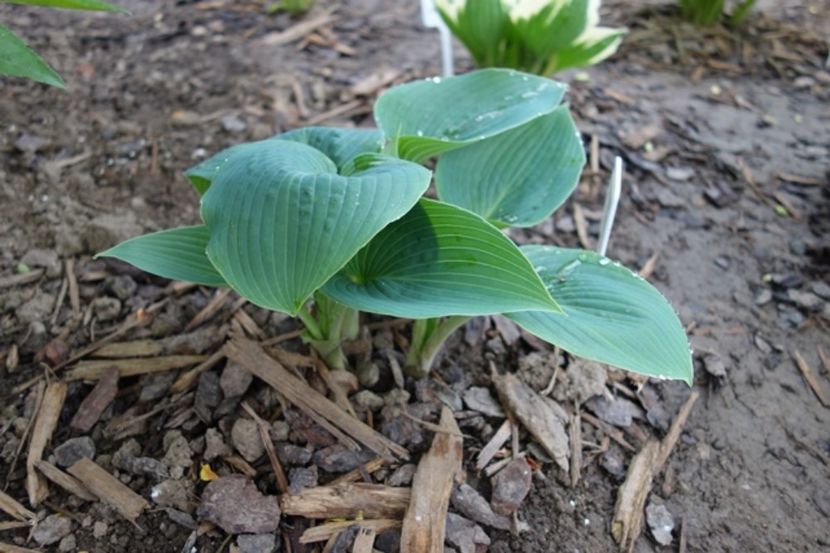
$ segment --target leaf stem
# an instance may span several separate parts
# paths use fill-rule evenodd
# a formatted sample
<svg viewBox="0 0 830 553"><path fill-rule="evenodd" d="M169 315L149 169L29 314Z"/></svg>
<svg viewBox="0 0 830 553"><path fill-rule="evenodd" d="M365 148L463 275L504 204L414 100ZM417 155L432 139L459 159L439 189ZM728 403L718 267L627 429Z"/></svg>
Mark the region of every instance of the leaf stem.
<svg viewBox="0 0 830 553"><path fill-rule="evenodd" d="M471 318L464 316L451 316L442 320L432 319L417 320L413 328L413 341L407 356L407 365L406 372L412 376L420 378L428 376L436 357L446 341L453 332L465 324Z"/></svg>
<svg viewBox="0 0 830 553"><path fill-rule="evenodd" d="M320 340L325 339L317 320L311 312L307 304L298 311L297 316L302 322L311 337L316 340Z"/></svg>

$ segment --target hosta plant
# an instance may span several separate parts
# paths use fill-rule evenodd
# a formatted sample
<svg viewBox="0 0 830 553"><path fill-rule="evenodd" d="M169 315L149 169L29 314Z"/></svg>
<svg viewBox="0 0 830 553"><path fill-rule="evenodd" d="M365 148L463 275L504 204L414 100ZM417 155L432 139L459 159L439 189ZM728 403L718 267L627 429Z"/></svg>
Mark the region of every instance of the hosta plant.
<svg viewBox="0 0 830 553"><path fill-rule="evenodd" d="M56 72L35 52L21 39L5 26L0 25L0 75L23 77L64 89L65 84L60 75ZM93 11L124 11L120 8L101 0L0 0L0 3L5 3Z"/></svg>
<svg viewBox="0 0 830 553"><path fill-rule="evenodd" d="M745 19L755 2L755 0L741 0L734 2L730 14L726 16L727 4L726 0L679 0L681 9L683 16L692 22L698 25L713 25L721 21L725 16L731 25L738 25Z"/></svg>
<svg viewBox="0 0 830 553"><path fill-rule="evenodd" d="M228 286L256 305L299 317L305 325L305 339L335 367L347 365L340 343L358 334L360 311L413 319L408 370L414 374L426 374L445 339L469 317L502 313L533 334L576 355L648 375L691 380L692 368L687 340L676 314L657 290L630 270L594 252L544 245L518 246L502 231L510 226L531 226L547 218L575 189L585 158L579 134L562 98L566 87L551 80L506 69L487 69L448 79L428 79L394 87L381 96L373 110L379 129L306 128L226 149L189 170L187 176L201 198L201 224L162 231L128 240L103 253L158 275L213 286ZM423 196L433 182L437 199ZM437 159L434 174L421 164Z"/></svg>
<svg viewBox="0 0 830 553"><path fill-rule="evenodd" d="M436 7L449 28L466 47L479 67L508 67L543 75L550 75L565 68L593 65L612 55L618 47L626 30L598 26L600 0L435 0Z"/></svg>

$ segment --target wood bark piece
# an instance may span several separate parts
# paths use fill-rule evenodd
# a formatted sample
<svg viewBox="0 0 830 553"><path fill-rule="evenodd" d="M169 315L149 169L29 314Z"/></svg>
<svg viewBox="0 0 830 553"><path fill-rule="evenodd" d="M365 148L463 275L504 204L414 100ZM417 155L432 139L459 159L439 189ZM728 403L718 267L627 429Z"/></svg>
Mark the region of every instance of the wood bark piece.
<svg viewBox="0 0 830 553"><path fill-rule="evenodd" d="M575 407L575 413L572 417L569 425L570 435L571 458L570 471L570 483L572 488L576 487L579 481L581 475L582 461L582 446L581 419L578 406Z"/></svg>
<svg viewBox="0 0 830 553"><path fill-rule="evenodd" d="M122 516L133 524L143 511L150 506L148 502L90 459L82 458L69 468L68 472L78 480L99 499L115 508Z"/></svg>
<svg viewBox="0 0 830 553"><path fill-rule="evenodd" d="M32 432L28 453L26 466L27 470L27 479L26 486L31 506L37 506L48 494L48 486L35 469L36 463L41 460L45 448L48 443L57 424L67 393L67 385L63 382L56 381L47 385L42 401L38 410Z"/></svg>
<svg viewBox="0 0 830 553"><path fill-rule="evenodd" d="M224 288L216 291L214 295L205 307L196 314L191 321L190 320L183 330L187 333L208 320L221 310L232 290L231 288Z"/></svg>
<svg viewBox="0 0 830 553"><path fill-rule="evenodd" d="M371 428L358 419L350 416L335 404L291 373L278 362L266 354L260 344L243 338L237 337L226 344L224 350L227 356L240 364L278 391L290 402L303 410L327 422L353 438L378 455L390 461L396 456L405 459L409 458L408 451Z"/></svg>
<svg viewBox="0 0 830 553"><path fill-rule="evenodd" d="M117 368L121 377L126 377L172 370L184 368L205 361L208 357L204 355L171 355L157 357L108 360L97 360L81 361L72 369L67 372L65 377L68 381L83 380L95 380L100 378L108 368Z"/></svg>
<svg viewBox="0 0 830 553"><path fill-rule="evenodd" d="M224 359L225 355L223 350L218 350L197 366L182 374L178 378L173 384L170 389L170 393L179 393L187 390L196 384L200 375L205 371L210 369Z"/></svg>
<svg viewBox="0 0 830 553"><path fill-rule="evenodd" d="M651 488L654 477L659 473L670 455L678 439L695 403L699 397L699 392L694 390L681 408L662 442L651 439L632 460L627 473L626 479L618 491L611 528L612 535L619 545L622 551L631 552L642 530L645 503Z"/></svg>
<svg viewBox="0 0 830 553"><path fill-rule="evenodd" d="M485 468L495 456L507 440L511 437L512 427L510 420L506 419L484 447L480 451L476 461L476 469L481 470Z"/></svg>
<svg viewBox="0 0 830 553"><path fill-rule="evenodd" d="M45 269L37 269L24 273L0 277L0 289L13 286L26 284L37 281L44 273Z"/></svg>
<svg viewBox="0 0 830 553"><path fill-rule="evenodd" d="M802 356L798 350L793 350L793 356L802 375L816 396L824 407L830 407L830 395L822 385L813 369Z"/></svg>
<svg viewBox="0 0 830 553"><path fill-rule="evenodd" d="M326 485L331 486L351 482L357 482L364 478L364 475L372 474L386 464L386 460L382 458L375 458L333 480Z"/></svg>
<svg viewBox="0 0 830 553"><path fill-rule="evenodd" d="M377 484L355 483L347 483L331 486L321 486L305 489L297 494L284 495L279 499L282 513L316 519L345 518L397 518L402 516L409 505L411 492L409 488L393 487Z"/></svg>
<svg viewBox="0 0 830 553"><path fill-rule="evenodd" d="M272 439L270 435L270 425L259 416L247 402L242 402L241 406L254 420L257 426L260 437L268 456L273 469L278 490L283 494L287 493L289 488L289 483L282 465L279 459Z"/></svg>
<svg viewBox="0 0 830 553"><path fill-rule="evenodd" d="M36 463L36 467L46 478L66 491L78 497L87 501L94 501L98 498L93 494L82 484L76 479L50 463L42 460Z"/></svg>
<svg viewBox="0 0 830 553"><path fill-rule="evenodd" d="M93 353L91 357L102 358L121 358L144 357L156 356L163 353L163 347L158 341L152 340L135 340L126 342L116 342L105 345Z"/></svg>
<svg viewBox="0 0 830 553"><path fill-rule="evenodd" d="M288 28L282 31L270 33L264 36L261 40L264 45L269 46L277 46L287 44L297 40L312 32L320 27L329 23L335 19L333 13L335 8L330 8L313 18L307 19Z"/></svg>
<svg viewBox="0 0 830 553"><path fill-rule="evenodd" d="M243 476L234 475L219 478L209 483L204 490L197 514L200 520L206 520L217 525L230 534L245 533L272 533L278 528L281 514L276 495L266 496L260 492L253 480Z"/></svg>
<svg viewBox="0 0 830 553"><path fill-rule="evenodd" d="M358 533L353 544L352 553L373 553L373 546L376 536L375 530L371 528L361 528Z"/></svg>
<svg viewBox="0 0 830 553"><path fill-rule="evenodd" d="M16 520L21 521L27 521L35 519L35 513L31 511L21 504L16 500L0 490L0 509Z"/></svg>
<svg viewBox="0 0 830 553"><path fill-rule="evenodd" d="M119 370L115 368L111 367L104 370L101 377L96 384L92 391L85 397L69 425L84 433L89 431L98 421L104 411L115 398L118 391Z"/></svg>
<svg viewBox="0 0 830 553"><path fill-rule="evenodd" d="M570 446L569 439L563 424L547 401L530 387L523 383L514 375L509 373L504 375L495 375L493 381L502 402L516 417L564 472L568 475L570 469L569 464Z"/></svg>
<svg viewBox="0 0 830 553"><path fill-rule="evenodd" d="M411 499L402 525L401 553L443 553L448 508L454 480L461 469L463 446L460 430L450 409L443 405L439 424L445 432L436 433L429 451L422 458L413 477Z"/></svg>
<svg viewBox="0 0 830 553"><path fill-rule="evenodd" d="M327 523L310 528L304 531L299 541L303 544L319 542L328 540L331 536L337 534L349 527L355 525L359 526L361 529L366 528L372 529L378 534L391 529L401 527L401 521L394 519L366 519L368 520L346 521L342 521Z"/></svg>

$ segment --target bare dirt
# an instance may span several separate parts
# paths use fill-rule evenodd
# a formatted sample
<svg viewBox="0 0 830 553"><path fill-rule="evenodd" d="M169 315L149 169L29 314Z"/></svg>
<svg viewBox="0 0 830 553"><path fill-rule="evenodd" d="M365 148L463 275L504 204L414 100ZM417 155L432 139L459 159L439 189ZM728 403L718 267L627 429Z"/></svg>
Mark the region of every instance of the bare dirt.
<svg viewBox="0 0 830 553"><path fill-rule="evenodd" d="M589 240L596 236L605 180L614 154L626 158L625 190L609 255L636 269L657 255L651 279L677 307L696 353L696 386L704 391L649 501L663 501L676 522L673 546L662 548L645 529L636 551L676 550L682 540L687 551L818 551L830 548L830 414L807 384L792 357L797 350L830 391L830 369L819 359L818 345L830 354L830 170L830 75L825 65L829 14L823 2L771 2L741 30L693 30L666 7L633 8L627 2L605 2L611 23L629 26L632 32L618 55L597 67L558 76L571 84L569 99L587 145L596 140L598 167L588 167L577 195L546 224L513 234L518 241L579 245L573 204L587 211ZM197 222L197 198L182 175L183 170L226 145L269 136L328 115L322 124L371 126L370 101L354 92L375 74L396 82L438 73L437 37L420 27L416 2L369 0L323 2L307 19L336 4L336 17L317 42L267 46L261 37L299 22L284 15L267 16L258 2L127 1L131 16L58 13L2 5L0 19L29 40L69 81L67 92L15 80L3 80L0 112L0 277L15 274L23 257L35 249L77 259L85 321L70 322L68 301L51 321L62 280L59 267L31 285L0 289L0 360L18 345L21 365L0 375L0 487L23 501L26 456L11 473L9 463L31 405L12 389L44 371L34 356L56 335L76 351L112 328L149 297L126 297L116 318L102 323L89 306L100 295L114 296L112 275L129 275L148 296L166 283L117 265L90 261L91 253L143 231ZM600 454L586 446L582 481L570 489L548 463L536 473L533 490L518 514L531 528L517 537L489 529L491 551L616 551L609 528L620 477L608 468L616 458L627 464L632 455L612 441ZM191 532L157 509L140 519L140 532L104 508L55 493L42 512L61 510L75 517L76 548L94 551L179 551ZM489 385L484 354L494 355L503 370L514 370L535 348L524 339L510 346L490 325L458 332L438 371L447 383ZM667 414L620 429L637 450L647 435L660 436L690 391L682 383L646 383ZM196 289L164 314L168 327L153 326L154 338L177 334L212 295ZM139 439L144 456L163 457L161 433L174 411L151 421ZM73 383L54 444L71 437L67 423L90 387ZM251 315L270 336L290 329L292 324L250 308ZM487 479L473 473L471 460L483 441L465 445L469 481L488 494ZM147 380L124 389L111 414L126 412ZM94 431L98 455L113 456L123 442ZM201 551L217 551L225 538L218 534L200 537ZM583 441L601 445L605 434L583 423ZM125 480L147 498L153 481L140 477ZM195 424L182 431L197 443L206 426ZM93 522L108 521L110 531L96 538ZM22 532L0 532L0 542L26 538ZM470 68L466 55L457 49L458 68ZM353 107L342 114L328 112L351 101Z"/></svg>

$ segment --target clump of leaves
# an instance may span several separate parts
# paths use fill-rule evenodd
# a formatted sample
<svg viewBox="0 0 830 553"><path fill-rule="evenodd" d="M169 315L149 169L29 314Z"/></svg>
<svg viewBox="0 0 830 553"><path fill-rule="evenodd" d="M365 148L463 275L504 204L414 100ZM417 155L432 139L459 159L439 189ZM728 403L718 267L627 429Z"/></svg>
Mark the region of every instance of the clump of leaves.
<svg viewBox="0 0 830 553"><path fill-rule="evenodd" d="M21 39L5 26L0 25L0 75L4 75L28 78L43 83L65 89L65 83L59 74L55 71L35 52ZM122 8L100 0L0 0L0 2L24 5L92 11L125 12Z"/></svg>
<svg viewBox="0 0 830 553"><path fill-rule="evenodd" d="M685 332L670 305L652 285L621 265L593 252L545 245L518 246L501 231L509 226L527 227L546 219L573 192L586 159L581 139L563 99L565 86L548 79L505 69L487 69L447 79L427 79L394 87L381 96L373 108L379 130L312 127L291 131L266 140L234 146L188 170L187 175L201 198L202 225L167 230L131 239L101 254L119 258L156 275L214 286L228 286L256 305L301 318L306 327L305 339L336 367L346 366L340 342L357 335L359 311L415 319L408 360L411 374L426 374L446 338L470 317L503 313L531 333L574 354L647 375L691 381L692 364ZM434 179L437 199L422 197ZM421 164L437 157L434 175Z"/></svg>
<svg viewBox="0 0 830 553"><path fill-rule="evenodd" d="M436 7L449 28L468 49L478 67L507 67L542 75L549 75L567 68L593 65L612 55L618 47L626 30L598 26L600 0L435 0Z"/></svg>
<svg viewBox="0 0 830 553"><path fill-rule="evenodd" d="M726 0L680 0L681 10L685 18L698 25L715 25L725 17L730 25L739 25L744 20L755 3L755 0L743 0L735 2L730 14L726 16L727 4Z"/></svg>

